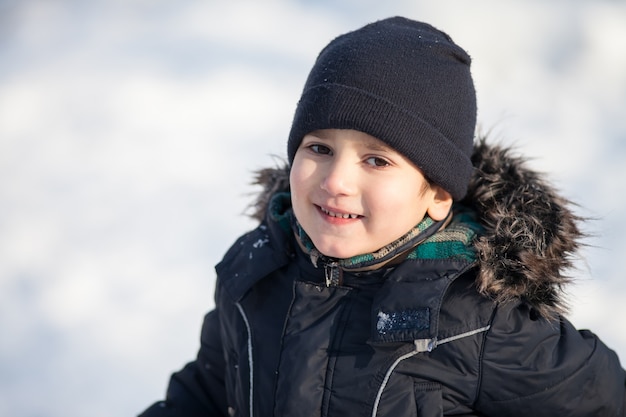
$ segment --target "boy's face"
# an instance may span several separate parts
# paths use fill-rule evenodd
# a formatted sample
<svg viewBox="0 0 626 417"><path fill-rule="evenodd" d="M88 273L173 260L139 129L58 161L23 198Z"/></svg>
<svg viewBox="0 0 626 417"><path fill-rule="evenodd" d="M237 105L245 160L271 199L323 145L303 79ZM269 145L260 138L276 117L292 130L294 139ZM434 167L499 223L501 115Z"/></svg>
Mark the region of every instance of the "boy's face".
<svg viewBox="0 0 626 417"><path fill-rule="evenodd" d="M306 135L296 152L290 174L291 197L295 216L318 250L326 256L337 258L346 258L375 251L401 237L422 220L427 212L434 220L442 220L448 214L452 201L450 195L438 186L428 184L420 170L405 157L381 141L368 134L356 130L334 129L323 129Z"/></svg>

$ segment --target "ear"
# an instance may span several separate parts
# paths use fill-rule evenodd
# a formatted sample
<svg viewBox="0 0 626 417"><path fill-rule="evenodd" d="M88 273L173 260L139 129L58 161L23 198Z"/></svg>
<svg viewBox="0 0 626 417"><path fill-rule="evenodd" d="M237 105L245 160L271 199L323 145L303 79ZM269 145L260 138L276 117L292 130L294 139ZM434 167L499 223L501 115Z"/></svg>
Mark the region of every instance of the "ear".
<svg viewBox="0 0 626 417"><path fill-rule="evenodd" d="M431 185L431 190L433 193L431 202L427 209L428 214L433 220L437 221L444 220L447 216L451 208L453 201L452 196L445 190L439 186L435 185Z"/></svg>

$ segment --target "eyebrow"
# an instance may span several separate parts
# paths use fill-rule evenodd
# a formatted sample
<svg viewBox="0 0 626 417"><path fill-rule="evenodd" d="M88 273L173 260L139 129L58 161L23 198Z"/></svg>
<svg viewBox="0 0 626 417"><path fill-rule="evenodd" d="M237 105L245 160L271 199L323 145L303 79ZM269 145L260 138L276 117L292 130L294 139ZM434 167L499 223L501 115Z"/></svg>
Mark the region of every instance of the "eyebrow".
<svg viewBox="0 0 626 417"><path fill-rule="evenodd" d="M372 136L371 138L368 138L363 141L364 145L368 150L382 152L397 152L394 148L390 146L378 139ZM320 139L329 140L333 138L333 136L327 133L324 129L320 129L310 133Z"/></svg>

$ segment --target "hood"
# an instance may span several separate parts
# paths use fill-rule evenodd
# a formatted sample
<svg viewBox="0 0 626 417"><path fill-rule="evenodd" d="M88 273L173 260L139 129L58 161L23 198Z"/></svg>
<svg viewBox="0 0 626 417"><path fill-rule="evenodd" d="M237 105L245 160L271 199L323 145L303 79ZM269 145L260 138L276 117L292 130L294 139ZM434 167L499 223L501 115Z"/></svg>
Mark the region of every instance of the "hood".
<svg viewBox="0 0 626 417"><path fill-rule="evenodd" d="M481 293L502 303L514 300L522 300L534 308L540 316L550 318L565 312L563 288L571 279L567 274L574 266L574 257L584 236L579 227L582 219L573 213L571 202L560 195L542 174L529 168L525 159L514 154L510 148L487 143L486 138L480 138L474 146L472 161L474 168L467 195L460 203L474 211L485 231L474 242L479 264L476 285ZM251 216L259 220L264 219L271 196L277 192L289 190L289 168L286 163L283 167L269 168L258 171L254 183L263 187L251 209Z"/></svg>

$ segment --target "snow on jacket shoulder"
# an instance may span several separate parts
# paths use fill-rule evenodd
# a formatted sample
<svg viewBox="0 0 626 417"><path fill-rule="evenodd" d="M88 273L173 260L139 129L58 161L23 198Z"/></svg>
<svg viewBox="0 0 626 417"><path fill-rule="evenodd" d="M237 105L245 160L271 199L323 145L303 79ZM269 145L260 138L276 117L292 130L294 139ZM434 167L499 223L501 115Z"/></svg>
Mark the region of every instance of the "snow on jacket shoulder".
<svg viewBox="0 0 626 417"><path fill-rule="evenodd" d="M624 416L626 375L615 354L589 331L578 331L562 316L561 289L569 281L566 275L581 236L577 225L580 220L568 209L569 203L508 150L478 142L473 157L476 171L463 205L472 208L485 230L474 244L478 260L473 262L456 260L410 259L395 267L344 275L344 285L326 287L323 268L315 268L268 210L269 197L288 188L286 169L264 170L259 178L265 189L258 202L258 217L264 219L258 228L238 239L217 267L216 309L205 317L198 358L171 378L166 401L154 405L141 416L342 416L449 416Z"/></svg>

